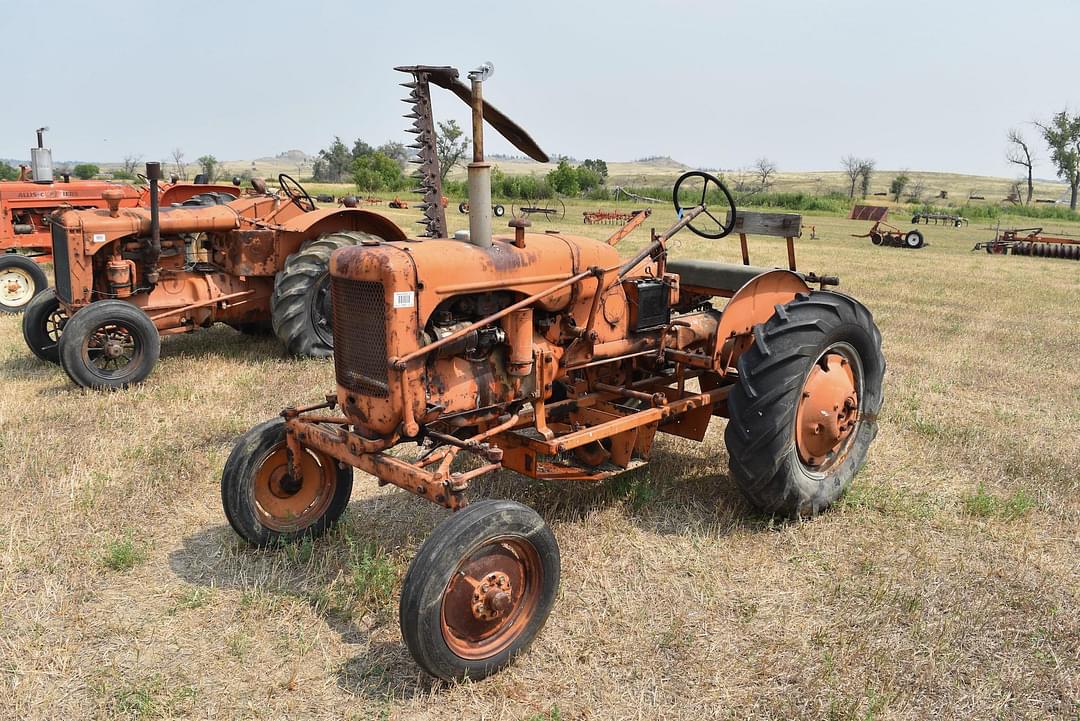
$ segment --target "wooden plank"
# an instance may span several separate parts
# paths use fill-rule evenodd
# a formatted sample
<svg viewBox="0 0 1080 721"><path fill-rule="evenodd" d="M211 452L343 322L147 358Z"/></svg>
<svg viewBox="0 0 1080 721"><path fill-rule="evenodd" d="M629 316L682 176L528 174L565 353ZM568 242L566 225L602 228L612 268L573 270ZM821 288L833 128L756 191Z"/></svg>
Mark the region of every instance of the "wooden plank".
<svg viewBox="0 0 1080 721"><path fill-rule="evenodd" d="M733 232L748 235L759 235L781 237L799 237L801 230L801 215L786 213L769 213L746 211L737 211ZM730 213L728 213L725 223L731 223Z"/></svg>

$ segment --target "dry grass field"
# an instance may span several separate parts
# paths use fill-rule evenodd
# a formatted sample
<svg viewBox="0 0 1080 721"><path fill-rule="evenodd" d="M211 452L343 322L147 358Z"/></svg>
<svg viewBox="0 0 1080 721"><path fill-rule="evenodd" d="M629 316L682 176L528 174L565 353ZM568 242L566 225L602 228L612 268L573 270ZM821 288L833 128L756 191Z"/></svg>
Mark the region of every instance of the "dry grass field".
<svg viewBox="0 0 1080 721"><path fill-rule="evenodd" d="M880 433L851 492L838 506L814 520L781 523L755 514L728 479L721 420L701 445L666 436L658 441L654 464L593 487L543 484L502 473L475 486L473 497L508 497L532 506L551 524L563 551L563 580L555 610L534 648L507 671L482 682L447 686L422 675L403 646L397 623L397 589L415 549L445 513L432 505L360 477L343 524L323 540L258 552L242 543L224 521L218 487L221 468L236 436L291 403L314 401L335 386L330 362L285 359L275 340L253 340L224 327L163 341L162 359L147 384L108 395L75 389L59 368L38 362L23 345L18 318L0 317L0 443L8 501L0 518L0 717L16 719L687 719L1079 719L1080 706L1080 264L1073 261L992 256L968 250L993 234L982 227L924 229L930 246L917 251L876 247L849 234L866 232L869 223L810 217L819 238L798 241L800 267L841 275L843 289L867 303L882 330L888 367ZM737 240L705 241L683 234L672 255L737 259ZM558 229L603 237L614 228L580 225L581 205L572 205ZM750 246L756 264L782 263L782 241L758 240ZM621 247L627 256L645 242L640 230ZM405 227L415 220L414 211L387 211ZM673 219L666 207L651 218L660 229Z"/></svg>

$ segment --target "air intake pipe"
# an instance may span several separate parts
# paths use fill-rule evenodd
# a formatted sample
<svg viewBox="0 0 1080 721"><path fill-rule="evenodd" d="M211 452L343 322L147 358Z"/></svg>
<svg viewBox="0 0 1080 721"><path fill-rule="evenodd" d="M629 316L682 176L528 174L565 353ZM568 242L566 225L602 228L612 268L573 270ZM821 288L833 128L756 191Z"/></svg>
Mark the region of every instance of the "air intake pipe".
<svg viewBox="0 0 1080 721"><path fill-rule="evenodd" d="M144 275L146 282L152 285L158 281L159 273L158 262L161 255L159 182L161 175L160 162L147 162L145 168L149 184L150 216L150 237L144 249Z"/></svg>
<svg viewBox="0 0 1080 721"><path fill-rule="evenodd" d="M481 248L489 248L492 244L491 171L491 165L484 160L483 125L483 106L482 83L493 74L494 70L492 63L486 63L467 74L471 82L471 93L473 156L473 162L468 165L469 223L470 227L469 242Z"/></svg>

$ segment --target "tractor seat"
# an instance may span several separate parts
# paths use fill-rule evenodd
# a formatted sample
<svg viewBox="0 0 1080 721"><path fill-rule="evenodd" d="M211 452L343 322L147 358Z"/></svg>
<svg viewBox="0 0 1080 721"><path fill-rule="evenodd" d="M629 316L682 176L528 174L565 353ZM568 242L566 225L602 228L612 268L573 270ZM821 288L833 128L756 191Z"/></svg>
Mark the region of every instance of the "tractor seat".
<svg viewBox="0 0 1080 721"><path fill-rule="evenodd" d="M680 285L731 292L736 291L756 276L772 269L759 267L705 260L690 259L686 260L669 260L665 271L680 275Z"/></svg>

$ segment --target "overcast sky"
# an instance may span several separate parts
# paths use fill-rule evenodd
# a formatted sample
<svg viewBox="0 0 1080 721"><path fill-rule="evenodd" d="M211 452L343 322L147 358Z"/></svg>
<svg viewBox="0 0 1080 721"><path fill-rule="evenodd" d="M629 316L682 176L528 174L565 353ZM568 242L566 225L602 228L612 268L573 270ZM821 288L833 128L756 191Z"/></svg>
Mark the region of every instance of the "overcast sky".
<svg viewBox="0 0 1080 721"><path fill-rule="evenodd" d="M843 154L874 157L879 167L1015 176L1004 159L1005 133L1013 125L1036 137L1028 122L1068 106L1080 110L1076 68L1080 7L1078 0L917 0L910 2L773 0L644 2L604 0L481 3L408 1L389 3L257 0L164 2L80 2L0 0L5 83L0 120L0 157L26 158L37 126L51 126L48 142L58 160L118 161L127 154L164 159L177 146L192 160L207 152L223 160L256 158L295 148L314 153L335 135L377 143L405 138L397 64L450 64L465 71L488 59L497 67L485 95L526 128L548 152L613 160L665 154L691 165L735 169L766 155L787 171L836 169ZM435 116L467 119L466 107L436 87ZM1054 176L1040 141L1038 176ZM491 132L488 152L512 151Z"/></svg>

